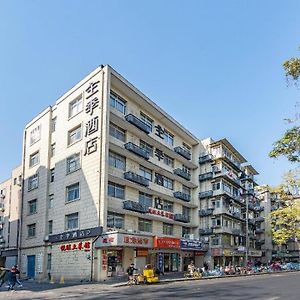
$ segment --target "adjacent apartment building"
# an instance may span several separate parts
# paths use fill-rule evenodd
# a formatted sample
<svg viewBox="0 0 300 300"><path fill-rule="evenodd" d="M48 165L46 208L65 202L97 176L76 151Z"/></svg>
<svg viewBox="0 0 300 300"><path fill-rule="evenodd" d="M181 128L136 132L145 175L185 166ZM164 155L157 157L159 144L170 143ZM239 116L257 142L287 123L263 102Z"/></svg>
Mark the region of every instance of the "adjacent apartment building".
<svg viewBox="0 0 300 300"><path fill-rule="evenodd" d="M219 264L242 264L246 258L245 248L250 248L254 257L260 257L262 252L256 252L255 231L256 217L260 207L253 192L257 172L235 148L225 139L215 141L208 139L201 141L160 108L113 69L109 66L100 66L26 125L23 144L23 178L22 224L19 259L22 275L30 278L63 277L67 279L102 280L110 276L122 275L132 261L141 270L147 262L164 272L183 271L192 259L198 267L206 262L213 266Z"/></svg>
<svg viewBox="0 0 300 300"><path fill-rule="evenodd" d="M21 206L22 167L20 166L14 169L13 168L10 178L1 183L0 184L0 266L4 266L8 268L18 263L17 262L19 241L20 215L21 217Z"/></svg>

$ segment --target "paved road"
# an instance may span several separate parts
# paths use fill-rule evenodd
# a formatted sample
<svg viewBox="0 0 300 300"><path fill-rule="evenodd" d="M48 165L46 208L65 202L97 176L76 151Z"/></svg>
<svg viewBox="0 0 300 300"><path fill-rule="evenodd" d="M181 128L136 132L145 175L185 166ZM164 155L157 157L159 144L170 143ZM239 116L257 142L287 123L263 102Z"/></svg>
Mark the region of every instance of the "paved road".
<svg viewBox="0 0 300 300"><path fill-rule="evenodd" d="M81 299L91 300L102 299L134 299L148 300L163 299L195 299L242 300L300 300L300 272L295 273L271 274L239 278L228 278L182 282L176 282L162 285L142 286L121 287L117 288L101 284L90 284L70 286L58 286L42 285L26 283L27 288L14 292L0 291L0 300L19 299L27 300L36 299Z"/></svg>

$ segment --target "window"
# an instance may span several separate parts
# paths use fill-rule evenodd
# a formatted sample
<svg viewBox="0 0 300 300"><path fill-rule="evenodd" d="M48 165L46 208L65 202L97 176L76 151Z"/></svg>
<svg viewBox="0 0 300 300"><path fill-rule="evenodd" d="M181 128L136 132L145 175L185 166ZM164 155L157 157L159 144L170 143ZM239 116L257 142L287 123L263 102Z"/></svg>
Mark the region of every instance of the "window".
<svg viewBox="0 0 300 300"><path fill-rule="evenodd" d="M152 232L152 221L145 219L143 219L139 218L138 223L138 229L139 231L148 232Z"/></svg>
<svg viewBox="0 0 300 300"><path fill-rule="evenodd" d="M27 228L28 238L33 237L35 237L36 233L36 224L34 223L35 224L31 224L27 226Z"/></svg>
<svg viewBox="0 0 300 300"><path fill-rule="evenodd" d="M53 208L54 196L54 194L50 194L48 200L48 208Z"/></svg>
<svg viewBox="0 0 300 300"><path fill-rule="evenodd" d="M70 145L81 139L81 125L77 126L77 127L73 129L68 132L68 145Z"/></svg>
<svg viewBox="0 0 300 300"><path fill-rule="evenodd" d="M126 161L125 157L111 151L109 151L109 166L111 166L125 171L126 167Z"/></svg>
<svg viewBox="0 0 300 300"><path fill-rule="evenodd" d="M55 176L55 168L51 168L53 169L50 169L50 183L54 182Z"/></svg>
<svg viewBox="0 0 300 300"><path fill-rule="evenodd" d="M70 118L76 115L82 111L83 109L83 102L82 95L76 98L76 99L69 103L69 118Z"/></svg>
<svg viewBox="0 0 300 300"><path fill-rule="evenodd" d="M54 143L52 144L51 145L50 151L50 155L52 158L55 154L55 150L56 144Z"/></svg>
<svg viewBox="0 0 300 300"><path fill-rule="evenodd" d="M79 228L79 218L78 213L71 213L73 214L69 214L65 216L66 230L71 230Z"/></svg>
<svg viewBox="0 0 300 300"><path fill-rule="evenodd" d="M166 165L171 167L174 168L174 159L169 156L165 154L164 153L164 157L163 161Z"/></svg>
<svg viewBox="0 0 300 300"><path fill-rule="evenodd" d="M146 151L149 155L150 156L152 157L153 155L153 146L147 143L142 140L140 140L140 147L145 150L146 150Z"/></svg>
<svg viewBox="0 0 300 300"><path fill-rule="evenodd" d="M40 155L39 156L39 151L36 152L30 155L29 163L29 167L32 167L38 164L39 163L39 159Z"/></svg>
<svg viewBox="0 0 300 300"><path fill-rule="evenodd" d="M30 132L30 145L32 145L38 141L40 140L41 132L41 125L39 125Z"/></svg>
<svg viewBox="0 0 300 300"><path fill-rule="evenodd" d="M108 196L114 197L116 198L125 199L125 187L123 186L112 182L108 182Z"/></svg>
<svg viewBox="0 0 300 300"><path fill-rule="evenodd" d="M182 145L183 149L189 152L190 152L191 148L192 147L187 144L183 142Z"/></svg>
<svg viewBox="0 0 300 300"><path fill-rule="evenodd" d="M174 144L174 136L169 132L165 129L164 132L164 139L167 144L173 146Z"/></svg>
<svg viewBox="0 0 300 300"><path fill-rule="evenodd" d="M123 114L125 114L126 110L126 101L124 100L119 96L113 92L111 90L110 95L110 106Z"/></svg>
<svg viewBox="0 0 300 300"><path fill-rule="evenodd" d="M35 200L28 201L28 215L34 214L37 213L37 199L33 199Z"/></svg>
<svg viewBox="0 0 300 300"><path fill-rule="evenodd" d="M125 142L126 138L126 134L125 130L124 130L116 125L112 123L110 123L109 132L110 136L111 136L123 142Z"/></svg>
<svg viewBox="0 0 300 300"><path fill-rule="evenodd" d="M220 238L218 237L214 237L216 238L212 238L212 245L215 246L219 245L220 241Z"/></svg>
<svg viewBox="0 0 300 300"><path fill-rule="evenodd" d="M67 174L74 172L80 169L80 153L77 153L72 155L67 158Z"/></svg>
<svg viewBox="0 0 300 300"><path fill-rule="evenodd" d="M182 206L182 214L185 216L190 217L190 215L191 209L188 207Z"/></svg>
<svg viewBox="0 0 300 300"><path fill-rule="evenodd" d="M79 182L66 187L66 191L67 197L66 202L69 202L77 200L80 198L80 188L79 183Z"/></svg>
<svg viewBox="0 0 300 300"><path fill-rule="evenodd" d="M107 227L110 228L116 228L120 229L124 228L124 215L115 213L113 212L108 212L107 219Z"/></svg>
<svg viewBox="0 0 300 300"><path fill-rule="evenodd" d="M230 193L231 193L231 189L230 185L229 185L225 183L223 183L222 186L224 191Z"/></svg>
<svg viewBox="0 0 300 300"><path fill-rule="evenodd" d="M188 187L183 185L182 187L182 191L184 194L191 195L191 189Z"/></svg>
<svg viewBox="0 0 300 300"><path fill-rule="evenodd" d="M14 178L14 185L18 184L17 183L17 178Z"/></svg>
<svg viewBox="0 0 300 300"><path fill-rule="evenodd" d="M51 122L51 132L55 132L56 130L56 124L57 118L56 117L52 119Z"/></svg>
<svg viewBox="0 0 300 300"><path fill-rule="evenodd" d="M173 212L173 203L169 201L165 200L163 202L163 209L164 211Z"/></svg>
<svg viewBox="0 0 300 300"><path fill-rule="evenodd" d="M171 224L163 223L163 234L166 235L173 235L173 225Z"/></svg>
<svg viewBox="0 0 300 300"><path fill-rule="evenodd" d="M186 237L185 236L190 234L191 230L190 228L186 227L182 227L182 237Z"/></svg>
<svg viewBox="0 0 300 300"><path fill-rule="evenodd" d="M49 220L48 223L48 234L52 234L53 232L53 220Z"/></svg>
<svg viewBox="0 0 300 300"><path fill-rule="evenodd" d="M212 184L212 189L215 190L219 190L220 188L220 182L216 182Z"/></svg>
<svg viewBox="0 0 300 300"><path fill-rule="evenodd" d="M150 169L146 168L145 167L140 165L139 170L139 175L140 175L149 180L150 181L152 181L152 171Z"/></svg>
<svg viewBox="0 0 300 300"><path fill-rule="evenodd" d="M155 173L155 183L159 185L167 188L173 190L174 182L173 180L168 178L168 177L161 175L157 173Z"/></svg>
<svg viewBox="0 0 300 300"><path fill-rule="evenodd" d="M147 125L151 132L152 132L153 126L153 120L145 114L142 112L140 112L140 119Z"/></svg>
<svg viewBox="0 0 300 300"><path fill-rule="evenodd" d="M38 173L34 175L29 177L28 182L28 191L30 191L34 189L38 188L38 183L39 185L38 178Z"/></svg>
<svg viewBox="0 0 300 300"><path fill-rule="evenodd" d="M51 253L48 253L47 256L47 270L50 271L51 269L52 261L52 257Z"/></svg>
<svg viewBox="0 0 300 300"><path fill-rule="evenodd" d="M148 207L152 207L153 203L152 199L152 195L146 193L140 192L139 193L139 202L140 204L145 206Z"/></svg>

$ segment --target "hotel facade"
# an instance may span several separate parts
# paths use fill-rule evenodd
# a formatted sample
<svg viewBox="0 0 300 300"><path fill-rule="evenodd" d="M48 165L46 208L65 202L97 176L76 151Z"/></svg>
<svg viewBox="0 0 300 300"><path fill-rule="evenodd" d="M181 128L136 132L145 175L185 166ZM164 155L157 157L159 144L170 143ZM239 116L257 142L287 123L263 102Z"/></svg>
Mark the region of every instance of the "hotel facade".
<svg viewBox="0 0 300 300"><path fill-rule="evenodd" d="M226 139L215 141L208 139L201 141L160 108L113 69L109 66L100 66L49 107L27 124L24 131L22 172L23 176L23 188L19 258L22 276L32 278L58 278L88 280L103 280L111 276L122 276L132 261L140 270L148 263L164 272L184 271L192 259L198 267L206 262L212 266L219 264L242 264L245 257L245 249L251 249L253 256L259 258L262 253L256 252L256 242L247 234L255 233L255 221L259 205L252 192L255 184L254 177L257 173ZM253 219L251 226L248 219Z"/></svg>

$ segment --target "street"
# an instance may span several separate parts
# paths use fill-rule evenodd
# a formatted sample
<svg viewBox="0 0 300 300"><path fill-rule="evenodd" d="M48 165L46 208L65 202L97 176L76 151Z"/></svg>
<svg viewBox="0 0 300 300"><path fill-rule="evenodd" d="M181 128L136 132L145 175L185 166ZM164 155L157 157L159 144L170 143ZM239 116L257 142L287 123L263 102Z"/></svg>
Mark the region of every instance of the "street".
<svg viewBox="0 0 300 300"><path fill-rule="evenodd" d="M0 299L21 299L25 300L36 299L87 299L91 300L102 299L175 299L220 299L224 300L229 299L236 300L241 299L246 300L250 299L263 300L277 300L281 299L296 300L300 299L300 289L299 285L300 275L299 271L294 273L270 274L247 277L224 278L218 279L177 282L167 284L131 286L121 287L114 287L103 284L84 284L72 286L61 286L55 285L24 282L24 288L18 289L14 292L7 292L2 288L0 292Z"/></svg>

